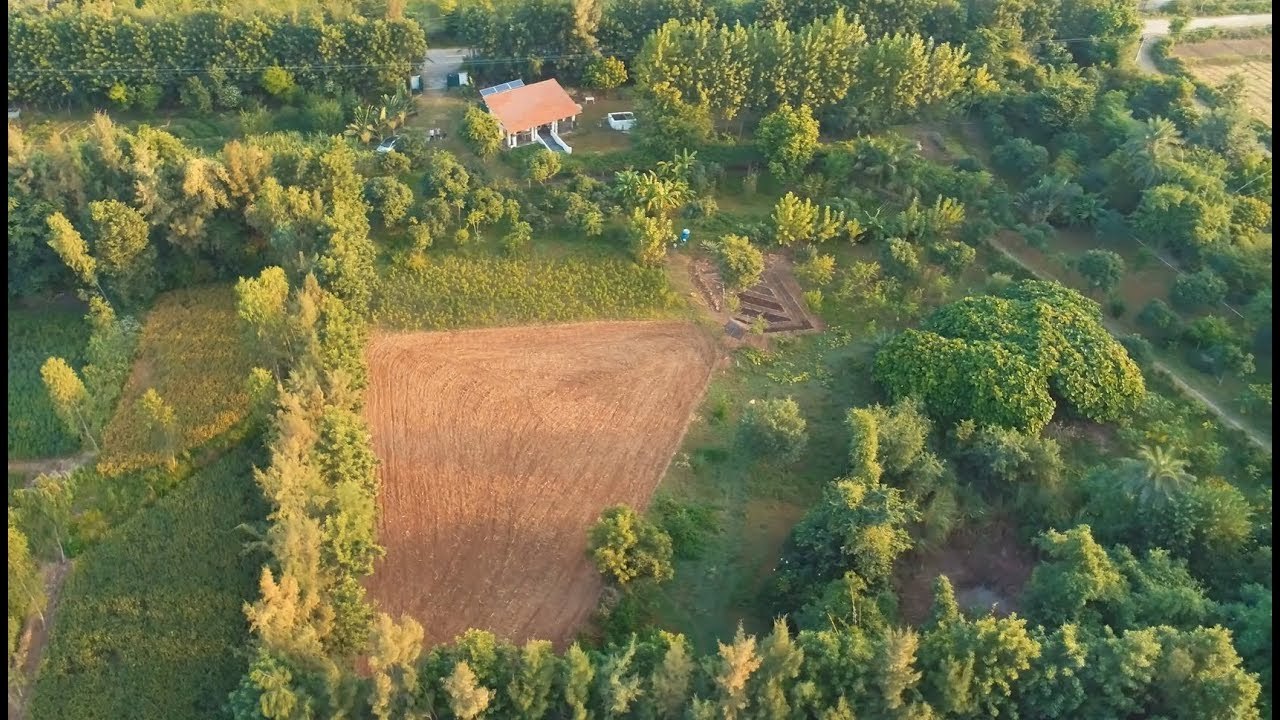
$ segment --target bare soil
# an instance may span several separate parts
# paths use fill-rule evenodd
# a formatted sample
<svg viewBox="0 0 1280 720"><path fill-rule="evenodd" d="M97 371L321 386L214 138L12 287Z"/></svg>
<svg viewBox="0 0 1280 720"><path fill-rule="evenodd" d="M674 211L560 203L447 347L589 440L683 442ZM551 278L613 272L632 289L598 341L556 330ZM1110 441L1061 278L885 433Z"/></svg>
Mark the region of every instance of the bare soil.
<svg viewBox="0 0 1280 720"><path fill-rule="evenodd" d="M941 547L914 550L898 562L895 583L900 597L900 610L904 619L913 625L918 625L927 619L932 604L934 580L940 575L946 575L952 583L961 608L980 614L993 607L998 614L1005 615L1019 610L1019 594L1030 576L1035 560L1033 552L1018 541L1011 523L1002 518L996 518L978 527L955 532Z"/></svg>
<svg viewBox="0 0 1280 720"><path fill-rule="evenodd" d="M717 354L713 340L692 324L672 322L617 322L436 333L385 334L374 337L367 351L371 378L366 407L381 468L379 536L387 551L368 583L370 593L391 615L409 614L423 624L430 642L448 641L469 627L482 628L514 641L546 637L563 647L592 614L603 585L586 553L587 531L604 508L621 503L643 508L663 475L704 390Z"/></svg>
<svg viewBox="0 0 1280 720"><path fill-rule="evenodd" d="M1244 103L1256 117L1270 124L1273 92L1272 67L1272 37L1240 39L1219 39L1198 43L1176 45L1173 54L1186 62L1188 70L1199 79L1215 87L1221 85L1232 73L1241 73L1246 79Z"/></svg>

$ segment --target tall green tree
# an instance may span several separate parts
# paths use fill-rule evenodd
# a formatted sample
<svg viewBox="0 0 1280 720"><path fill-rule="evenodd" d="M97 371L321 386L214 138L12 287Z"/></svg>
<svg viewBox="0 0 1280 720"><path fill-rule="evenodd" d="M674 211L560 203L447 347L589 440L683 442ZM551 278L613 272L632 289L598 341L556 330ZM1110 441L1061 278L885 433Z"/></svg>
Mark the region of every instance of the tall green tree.
<svg viewBox="0 0 1280 720"><path fill-rule="evenodd" d="M14 490L12 505L33 549L38 555L52 559L55 549L59 560L66 561L65 542L69 537L73 506L73 488L70 478L41 473L29 487Z"/></svg>
<svg viewBox="0 0 1280 720"><path fill-rule="evenodd" d="M488 708L493 696L493 691L480 685L468 662L463 660L456 664L452 673L444 682L444 688L447 695L449 707L454 716L462 720L471 720L480 716Z"/></svg>
<svg viewBox="0 0 1280 720"><path fill-rule="evenodd" d="M769 166L770 171L784 183L795 182L801 177L811 161L818 146L819 126L807 104L794 107L784 104L772 113L763 118L756 133L757 143Z"/></svg>
<svg viewBox="0 0 1280 720"><path fill-rule="evenodd" d="M134 306L144 304L153 296L156 289L156 251L149 241L149 227L141 213L125 204L114 200L91 202L89 206L92 228L93 248L98 270L123 304Z"/></svg>
<svg viewBox="0 0 1280 720"><path fill-rule="evenodd" d="M89 396L84 384L74 370L61 358L51 357L41 366L41 376L55 411L66 427L81 438L81 442L89 444L96 453L98 449L94 428L90 426Z"/></svg>

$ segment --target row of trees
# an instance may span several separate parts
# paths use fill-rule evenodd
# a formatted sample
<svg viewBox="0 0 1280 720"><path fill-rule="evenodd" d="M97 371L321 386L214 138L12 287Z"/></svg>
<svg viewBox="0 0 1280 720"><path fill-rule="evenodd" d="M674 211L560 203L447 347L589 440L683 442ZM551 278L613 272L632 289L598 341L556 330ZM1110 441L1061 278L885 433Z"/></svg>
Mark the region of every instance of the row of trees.
<svg viewBox="0 0 1280 720"><path fill-rule="evenodd" d="M18 12L9 18L9 102L48 105L102 103L155 105L176 99L193 78L213 80L222 94L258 93L278 94L295 81L304 88L334 94L345 89L364 94L393 91L404 85L412 68L420 64L426 48L423 30L412 20L369 19L356 15L329 21L316 14L301 18L282 13L240 14L212 9L147 17L61 5L58 9Z"/></svg>
<svg viewBox="0 0 1280 720"><path fill-rule="evenodd" d="M784 24L718 27L707 20L688 23L671 20L648 38L634 65L634 74L641 87L651 91L663 87L676 91L684 102L706 107L724 123L739 118L743 109L762 114L784 105L805 106L840 130L874 130L918 116L923 111L961 101L969 90L982 90L985 75L970 68L966 51L948 44L935 44L917 35L889 35L869 40L863 26L839 13L793 31Z"/></svg>

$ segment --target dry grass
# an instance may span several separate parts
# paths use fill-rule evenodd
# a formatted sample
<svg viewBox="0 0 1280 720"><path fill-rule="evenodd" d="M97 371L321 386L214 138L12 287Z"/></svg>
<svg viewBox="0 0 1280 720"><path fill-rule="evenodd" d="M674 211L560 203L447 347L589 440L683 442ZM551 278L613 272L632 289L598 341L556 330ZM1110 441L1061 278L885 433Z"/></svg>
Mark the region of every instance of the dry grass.
<svg viewBox="0 0 1280 720"><path fill-rule="evenodd" d="M1256 117L1270 124L1272 103L1272 37L1263 38L1214 40L1202 43L1180 44L1175 47L1174 55L1184 61L1189 71L1200 80L1214 87L1220 86L1232 73L1241 73L1246 79L1244 104Z"/></svg>
<svg viewBox="0 0 1280 720"><path fill-rule="evenodd" d="M179 454L203 445L243 423L249 407L245 383L253 362L241 338L235 312L233 291L227 286L177 290L161 297L147 316L135 364L115 412L104 433L103 451L98 468L108 475L163 463L163 459L153 446L137 401L148 388L153 388L173 407L180 432Z"/></svg>
<svg viewBox="0 0 1280 720"><path fill-rule="evenodd" d="M380 541L387 550L368 586L386 613L412 615L424 625L431 641L444 641L473 626L511 639L548 638L564 645L590 616L602 585L586 553L586 532L604 507L621 503L645 507L678 445L709 376L715 354L712 341L693 325L669 322L583 324L438 333L383 334L374 338L368 350L371 381L366 409L381 466Z"/></svg>

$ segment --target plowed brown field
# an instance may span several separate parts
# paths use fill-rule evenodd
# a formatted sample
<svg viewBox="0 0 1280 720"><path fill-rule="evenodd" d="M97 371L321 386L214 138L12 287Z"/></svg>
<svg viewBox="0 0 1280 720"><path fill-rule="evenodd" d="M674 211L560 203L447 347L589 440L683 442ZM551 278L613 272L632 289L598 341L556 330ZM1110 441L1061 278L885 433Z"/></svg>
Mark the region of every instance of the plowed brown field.
<svg viewBox="0 0 1280 720"><path fill-rule="evenodd" d="M586 532L603 508L617 503L645 506L680 441L716 358L712 341L693 325L673 322L617 322L435 333L383 334L375 337L367 350L371 377L366 408L381 465L380 540L388 552L369 581L369 592L392 617L407 613L421 622L430 641L448 641L469 627L485 629L515 641L542 637L564 645L592 613L602 585L586 553Z"/></svg>

